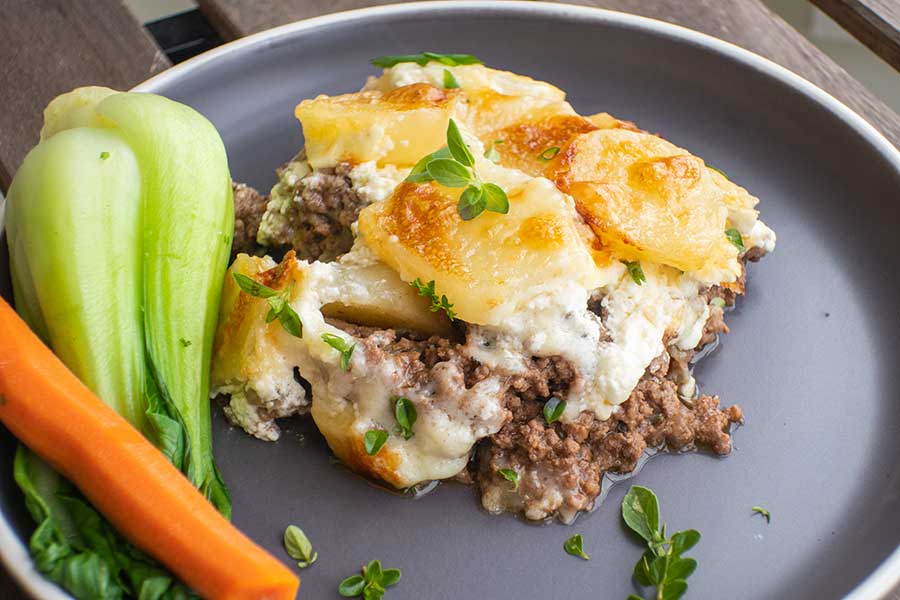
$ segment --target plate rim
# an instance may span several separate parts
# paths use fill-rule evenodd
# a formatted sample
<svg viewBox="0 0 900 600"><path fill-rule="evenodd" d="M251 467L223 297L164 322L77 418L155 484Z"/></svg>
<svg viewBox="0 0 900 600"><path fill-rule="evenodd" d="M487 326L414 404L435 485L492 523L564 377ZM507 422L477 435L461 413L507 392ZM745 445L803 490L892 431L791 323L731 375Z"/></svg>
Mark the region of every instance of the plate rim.
<svg viewBox="0 0 900 600"><path fill-rule="evenodd" d="M817 103L849 126L872 146L900 173L900 151L869 122L842 102L810 81L767 58L727 41L683 26L633 14L596 7L530 0L506 0L502 2L487 0L433 0L366 7L326 14L297 21L255 33L224 44L176 65L136 85L129 91L150 92L190 73L193 69L253 46L272 43L304 31L350 21L435 12L467 12L489 9L493 11L577 19L581 17L595 22L604 22L688 42L745 64L790 87ZM0 563L26 593L41 600L72 600L70 596L36 570L26 545L16 534L4 513L0 509ZM897 548L846 596L844 600L867 600L883 597L900 583L900 539ZM0 204L0 231L4 223L5 201Z"/></svg>

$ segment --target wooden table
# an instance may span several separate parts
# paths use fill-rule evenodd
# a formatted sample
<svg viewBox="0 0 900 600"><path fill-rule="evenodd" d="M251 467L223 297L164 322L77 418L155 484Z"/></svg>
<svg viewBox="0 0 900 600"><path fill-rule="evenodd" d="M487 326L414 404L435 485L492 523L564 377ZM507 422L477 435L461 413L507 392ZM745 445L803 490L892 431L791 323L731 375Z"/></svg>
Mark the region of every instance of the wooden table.
<svg viewBox="0 0 900 600"><path fill-rule="evenodd" d="M81 85L103 85L124 90L169 67L171 62L119 0L4 0L0 5L0 157L0 190L5 191L26 152L36 143L42 119L41 109L56 95ZM851 107L900 148L900 117L847 73L758 0L575 0L574 3L624 11L682 25L727 40L779 63L821 87ZM222 38L230 40L289 22L335 11L389 3L383 0L198 0L201 9ZM900 2L896 0L811 0L896 68L900 68ZM0 597L13 600L26 598L0 569ZM900 600L900 591L893 592L891 600Z"/></svg>

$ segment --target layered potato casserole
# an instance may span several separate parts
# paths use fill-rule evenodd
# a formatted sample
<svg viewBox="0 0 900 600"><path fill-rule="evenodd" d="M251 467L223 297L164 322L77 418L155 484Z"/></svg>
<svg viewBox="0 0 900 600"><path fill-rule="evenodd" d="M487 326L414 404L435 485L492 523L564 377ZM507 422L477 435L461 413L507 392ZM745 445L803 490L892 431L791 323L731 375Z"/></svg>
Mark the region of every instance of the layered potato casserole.
<svg viewBox="0 0 900 600"><path fill-rule="evenodd" d="M699 393L690 369L696 353L727 331L722 314L745 289L745 264L775 249L775 234L758 218L757 199L692 153L609 114L581 115L566 101L564 92L548 83L484 66L471 58L394 61L356 93L303 100L296 108L306 146L278 171L278 182L267 196L236 183L236 254L226 281L213 358L213 394L228 396L225 412L232 422L262 440L277 440L279 418L308 413L338 458L355 471L400 489L449 478L477 485L486 510L517 512L534 521L555 516L566 522L594 505L605 473L630 473L648 450L704 447L719 455L731 451L730 429L743 418L738 406L721 407L717 397ZM298 319L283 320L285 304Z"/></svg>

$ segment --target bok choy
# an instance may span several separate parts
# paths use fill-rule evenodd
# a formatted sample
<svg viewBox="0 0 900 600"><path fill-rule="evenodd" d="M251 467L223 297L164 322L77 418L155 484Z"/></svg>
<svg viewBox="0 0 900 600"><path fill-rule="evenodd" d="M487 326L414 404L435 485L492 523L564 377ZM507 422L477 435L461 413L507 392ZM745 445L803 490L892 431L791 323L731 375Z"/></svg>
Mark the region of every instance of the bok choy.
<svg viewBox="0 0 900 600"><path fill-rule="evenodd" d="M225 147L214 127L194 109L155 95L117 92L103 88L82 88L56 98L47 108L40 144L29 153L15 177L8 196L7 227L16 310L66 364L93 391L143 433L180 469L226 517L230 517L231 501L212 455L209 391L209 366L219 300L233 233L233 207ZM15 475L38 526L31 542L38 568L79 598L118 597L122 593L151 598L184 595L162 570L119 537L66 481L22 448ZM145 590L141 572L163 576Z"/></svg>

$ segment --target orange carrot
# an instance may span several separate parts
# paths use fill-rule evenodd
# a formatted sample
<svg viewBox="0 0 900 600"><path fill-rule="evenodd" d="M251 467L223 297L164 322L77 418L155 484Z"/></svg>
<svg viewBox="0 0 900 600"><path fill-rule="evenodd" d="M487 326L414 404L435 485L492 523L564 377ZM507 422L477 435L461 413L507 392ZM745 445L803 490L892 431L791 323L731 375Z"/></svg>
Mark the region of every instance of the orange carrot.
<svg viewBox="0 0 900 600"><path fill-rule="evenodd" d="M300 581L290 570L231 525L152 444L124 419L83 385L28 327L5 301L0 300L0 419L13 434L79 488L82 493L131 542L161 562L204 598L287 600L295 597Z"/></svg>

